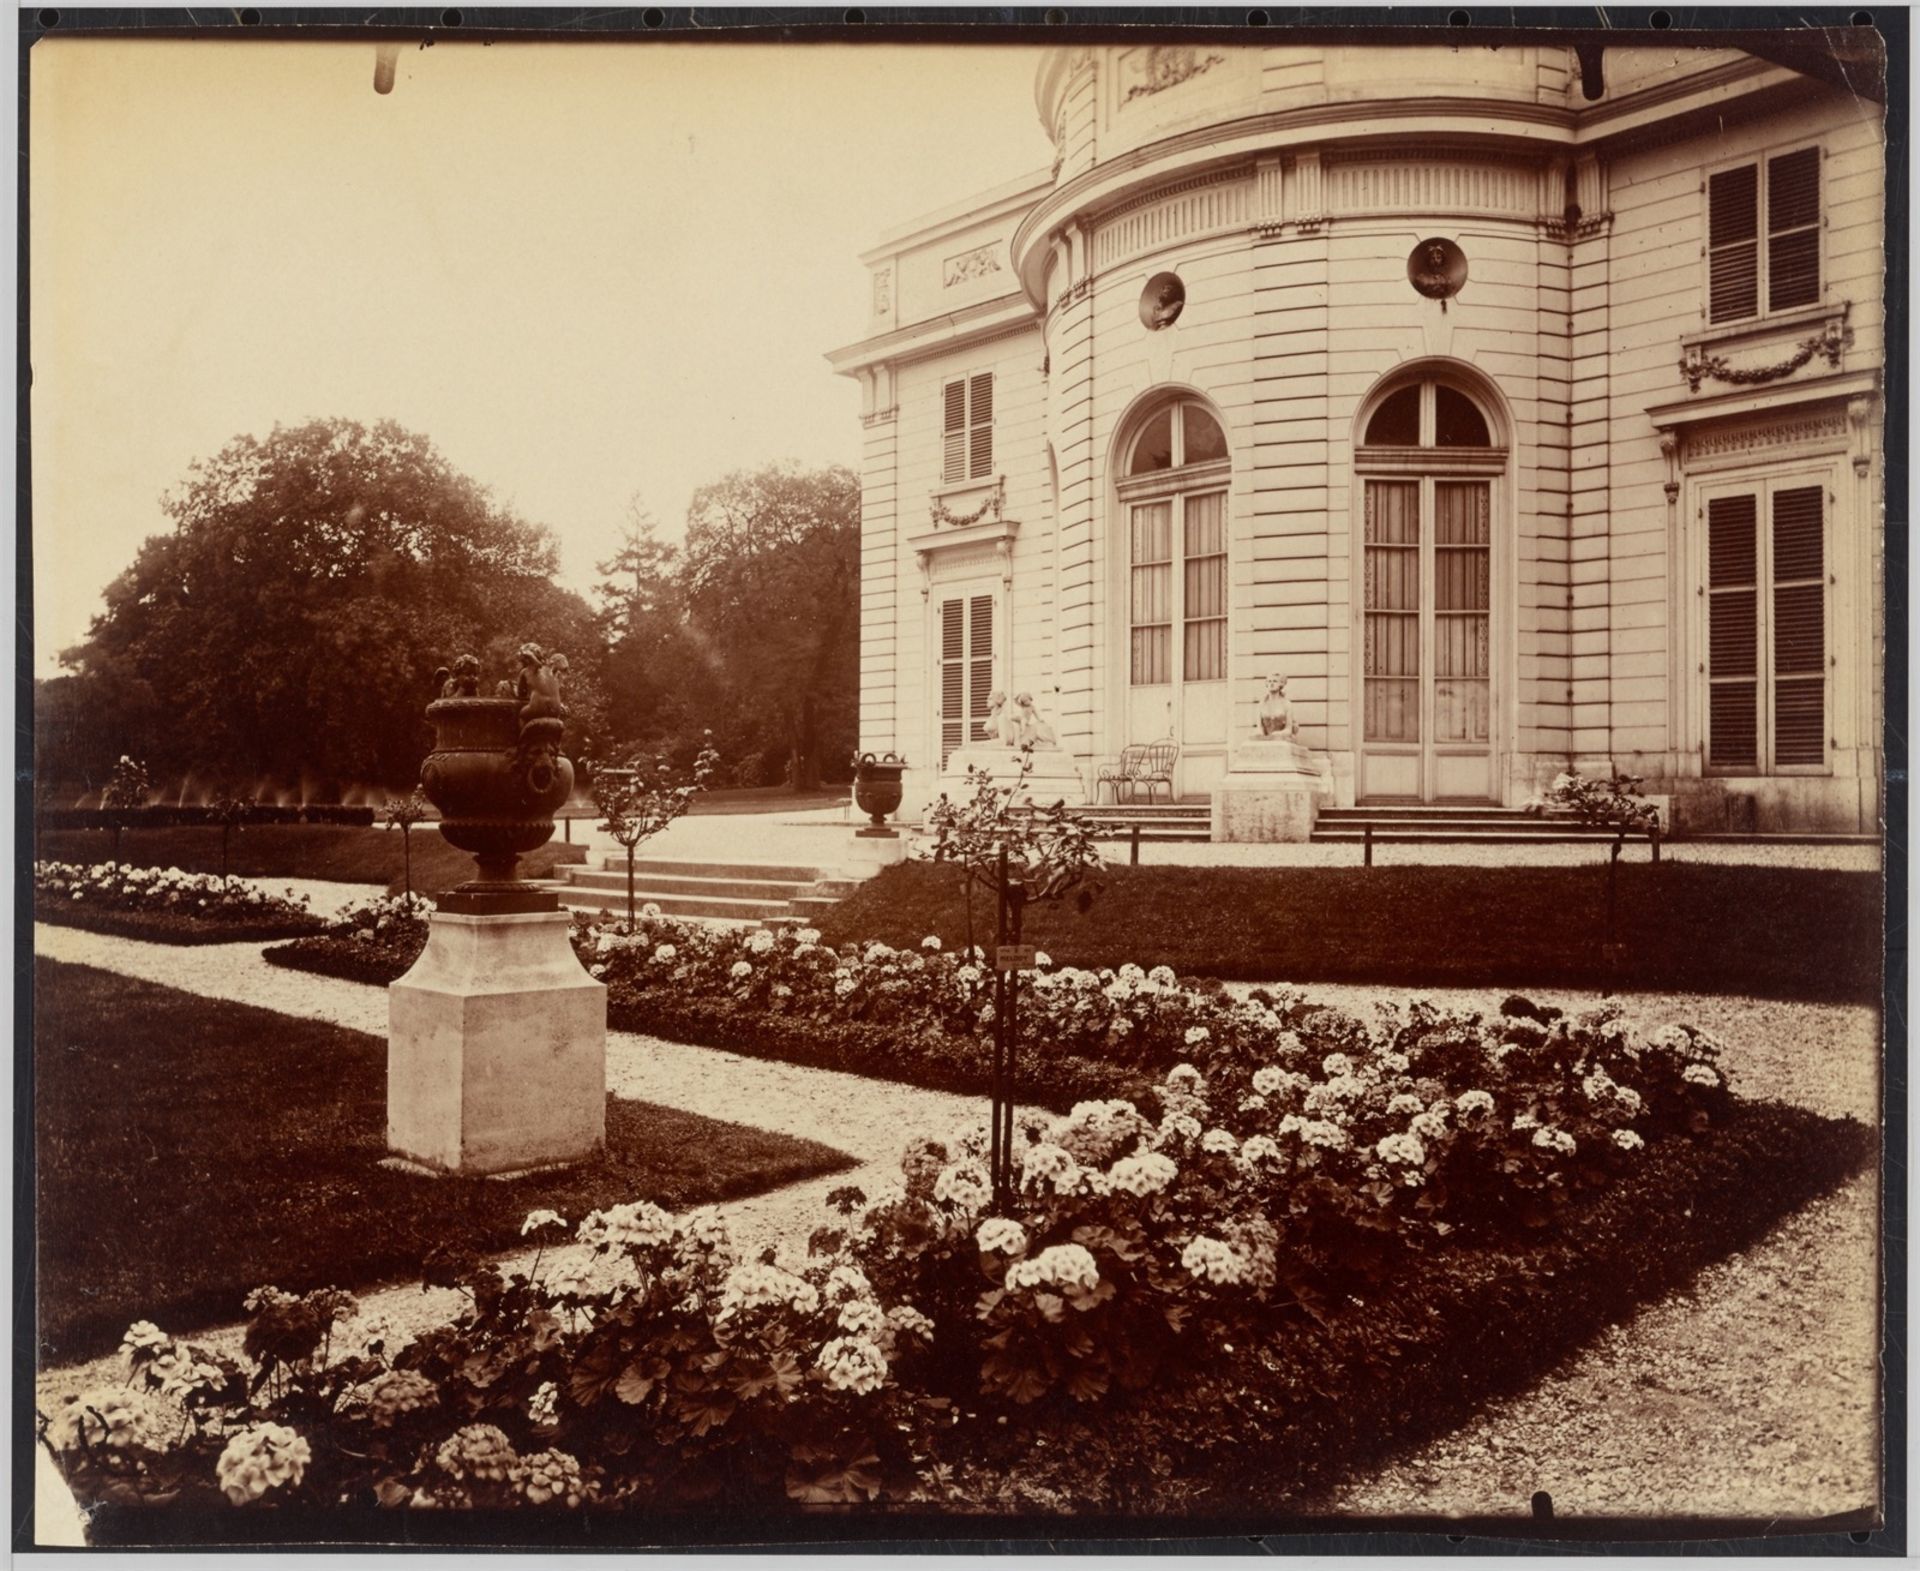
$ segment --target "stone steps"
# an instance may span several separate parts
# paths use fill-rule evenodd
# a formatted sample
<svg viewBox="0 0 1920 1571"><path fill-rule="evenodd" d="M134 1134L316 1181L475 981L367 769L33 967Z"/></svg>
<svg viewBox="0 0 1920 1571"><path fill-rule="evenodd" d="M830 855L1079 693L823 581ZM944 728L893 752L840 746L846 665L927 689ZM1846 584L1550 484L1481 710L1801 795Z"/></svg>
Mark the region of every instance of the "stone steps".
<svg viewBox="0 0 1920 1571"><path fill-rule="evenodd" d="M633 866L633 897L636 907L654 905L664 916L736 924L787 923L813 917L855 887L854 881L833 876L816 867L789 863L734 862L638 857ZM564 904L575 909L624 914L627 900L627 870L623 856L604 856L601 868L559 868L563 878L554 885Z"/></svg>

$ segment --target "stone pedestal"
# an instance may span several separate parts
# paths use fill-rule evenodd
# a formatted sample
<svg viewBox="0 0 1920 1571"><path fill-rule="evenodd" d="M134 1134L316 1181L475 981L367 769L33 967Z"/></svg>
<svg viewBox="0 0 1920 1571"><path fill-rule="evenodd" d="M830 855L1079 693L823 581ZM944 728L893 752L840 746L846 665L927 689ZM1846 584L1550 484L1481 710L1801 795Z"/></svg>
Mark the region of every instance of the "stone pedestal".
<svg viewBox="0 0 1920 1571"><path fill-rule="evenodd" d="M906 837L898 832L879 834L868 828L854 832L848 843L847 861L851 868L867 876L883 867L906 859L908 844Z"/></svg>
<svg viewBox="0 0 1920 1571"><path fill-rule="evenodd" d="M1263 738L1236 743L1230 753L1228 772L1212 792L1211 836L1215 842L1304 842L1311 837L1319 809L1335 800L1330 765L1302 745L1287 738Z"/></svg>
<svg viewBox="0 0 1920 1571"><path fill-rule="evenodd" d="M606 988L583 970L568 940L570 916L562 911L471 914L437 911L430 917L428 945L412 969L389 988L388 1147L396 1156L430 1170L459 1175L497 1176L576 1162L597 1153L605 1141Z"/></svg>
<svg viewBox="0 0 1920 1571"><path fill-rule="evenodd" d="M1004 785L1021 779L1023 757L1032 763L1025 776L1024 789L1015 801L1045 808L1063 800L1068 806L1082 806L1088 802L1084 778L1072 754L1059 750L1037 750L1027 755L1002 745L974 745L954 751L938 781L936 795L943 792L956 801L965 801L969 794L967 775L969 765L989 773L997 784Z"/></svg>

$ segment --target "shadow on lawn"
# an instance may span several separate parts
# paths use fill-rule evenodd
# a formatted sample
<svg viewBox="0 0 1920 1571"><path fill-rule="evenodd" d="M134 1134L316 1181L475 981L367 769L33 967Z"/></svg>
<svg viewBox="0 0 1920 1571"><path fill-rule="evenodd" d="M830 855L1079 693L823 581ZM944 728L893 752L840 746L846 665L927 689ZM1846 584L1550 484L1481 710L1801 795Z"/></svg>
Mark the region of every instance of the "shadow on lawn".
<svg viewBox="0 0 1920 1571"><path fill-rule="evenodd" d="M434 1244L510 1250L529 1209L548 1206L575 1222L589 1209L645 1197L675 1211L849 1168L854 1160L823 1145L648 1104L609 1098L606 1154L578 1169L508 1181L433 1179L383 1169L386 1045L373 1036L133 980L104 971L42 959L36 962L35 1110L40 1361L66 1363L111 1350L134 1319L152 1318L174 1333L236 1319L251 1288L359 1287L412 1276Z"/></svg>

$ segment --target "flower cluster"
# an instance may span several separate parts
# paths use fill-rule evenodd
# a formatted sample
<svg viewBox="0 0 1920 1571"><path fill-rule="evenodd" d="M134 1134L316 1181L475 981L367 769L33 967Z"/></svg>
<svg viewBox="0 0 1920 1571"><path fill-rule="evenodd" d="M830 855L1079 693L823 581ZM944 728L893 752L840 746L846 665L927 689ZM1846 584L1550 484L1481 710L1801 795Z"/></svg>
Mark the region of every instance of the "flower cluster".
<svg viewBox="0 0 1920 1571"><path fill-rule="evenodd" d="M216 1463L217 1482L232 1504L242 1505L263 1497L269 1490L299 1484L312 1457L308 1442L287 1426L267 1422L249 1427L231 1438Z"/></svg>
<svg viewBox="0 0 1920 1571"><path fill-rule="evenodd" d="M35 901L77 909L176 914L198 920L231 922L292 921L310 918L308 895L276 895L243 881L228 881L211 874L191 874L176 868L142 868L110 863L84 865L39 860L34 865Z"/></svg>

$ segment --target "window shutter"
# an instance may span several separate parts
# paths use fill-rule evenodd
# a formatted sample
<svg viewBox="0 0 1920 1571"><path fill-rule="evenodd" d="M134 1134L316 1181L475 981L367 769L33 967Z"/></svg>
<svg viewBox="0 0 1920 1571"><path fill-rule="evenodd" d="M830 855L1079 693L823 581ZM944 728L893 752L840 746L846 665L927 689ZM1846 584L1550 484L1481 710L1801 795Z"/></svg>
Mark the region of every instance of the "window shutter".
<svg viewBox="0 0 1920 1571"><path fill-rule="evenodd" d="M1772 497L1774 709L1774 762L1778 765L1821 765L1825 760L1825 671L1824 619L1825 603L1822 488L1816 485L1776 491Z"/></svg>
<svg viewBox="0 0 1920 1571"><path fill-rule="evenodd" d="M1709 321L1716 323L1752 316L1758 313L1758 165L1746 165L1713 175L1709 181Z"/></svg>
<svg viewBox="0 0 1920 1571"><path fill-rule="evenodd" d="M1771 159L1768 164L1767 218L1768 222L1768 308L1775 311L1817 302L1820 297L1820 148L1812 147Z"/></svg>
<svg viewBox="0 0 1920 1571"><path fill-rule="evenodd" d="M944 444L943 483L952 484L966 479L966 406L967 384L964 378L945 384L943 432Z"/></svg>
<svg viewBox="0 0 1920 1571"><path fill-rule="evenodd" d="M989 372L974 375L971 380L970 443L970 477L976 479L990 476L993 466L992 426L993 414L993 375Z"/></svg>
<svg viewBox="0 0 1920 1571"><path fill-rule="evenodd" d="M1708 507L1709 762L1717 767L1758 766L1758 706L1757 499L1752 493L1710 499Z"/></svg>
<svg viewBox="0 0 1920 1571"><path fill-rule="evenodd" d="M971 641L969 671L970 700L968 707L970 741L989 741L986 731L993 674L993 596L977 595L971 599L970 614Z"/></svg>
<svg viewBox="0 0 1920 1571"><path fill-rule="evenodd" d="M941 767L944 771L950 754L962 745L964 730L964 606L960 599L942 601L940 730L941 734Z"/></svg>

